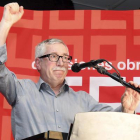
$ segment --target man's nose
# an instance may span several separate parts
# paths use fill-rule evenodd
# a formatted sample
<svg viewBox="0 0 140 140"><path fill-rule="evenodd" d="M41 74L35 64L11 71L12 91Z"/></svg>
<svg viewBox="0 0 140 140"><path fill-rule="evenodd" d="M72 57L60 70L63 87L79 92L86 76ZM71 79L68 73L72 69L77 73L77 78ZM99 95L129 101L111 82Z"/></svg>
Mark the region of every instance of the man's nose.
<svg viewBox="0 0 140 140"><path fill-rule="evenodd" d="M58 62L57 60L57 65L62 66L64 63L61 56L60 58L59 56Z"/></svg>

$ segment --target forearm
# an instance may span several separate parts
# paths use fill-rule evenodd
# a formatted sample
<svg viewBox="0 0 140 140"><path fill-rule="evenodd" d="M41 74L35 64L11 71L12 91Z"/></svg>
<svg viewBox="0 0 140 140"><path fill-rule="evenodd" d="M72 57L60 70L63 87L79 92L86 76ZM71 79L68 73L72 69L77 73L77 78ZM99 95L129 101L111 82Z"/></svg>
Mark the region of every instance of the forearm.
<svg viewBox="0 0 140 140"><path fill-rule="evenodd" d="M11 26L7 24L4 20L1 20L0 25L0 46L2 46L6 41L9 31L11 27Z"/></svg>

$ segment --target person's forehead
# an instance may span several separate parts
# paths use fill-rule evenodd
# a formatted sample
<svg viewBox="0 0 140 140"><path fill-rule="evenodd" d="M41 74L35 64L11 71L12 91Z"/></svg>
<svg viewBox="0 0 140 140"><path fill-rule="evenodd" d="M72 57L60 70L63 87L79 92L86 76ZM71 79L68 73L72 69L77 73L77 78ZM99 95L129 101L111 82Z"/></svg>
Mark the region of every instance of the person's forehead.
<svg viewBox="0 0 140 140"><path fill-rule="evenodd" d="M67 47L60 43L57 43L53 44L47 45L47 53L51 53L64 54L69 54L68 49Z"/></svg>

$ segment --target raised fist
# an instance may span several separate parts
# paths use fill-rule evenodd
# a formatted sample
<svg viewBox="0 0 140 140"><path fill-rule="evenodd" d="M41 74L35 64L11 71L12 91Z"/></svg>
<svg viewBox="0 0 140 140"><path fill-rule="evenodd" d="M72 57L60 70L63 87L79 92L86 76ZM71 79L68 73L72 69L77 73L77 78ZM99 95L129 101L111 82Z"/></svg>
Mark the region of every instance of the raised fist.
<svg viewBox="0 0 140 140"><path fill-rule="evenodd" d="M19 6L18 3L10 3L4 6L4 11L2 19L2 23L3 22L8 25L11 26L19 20L20 20L24 12L23 7L24 6Z"/></svg>

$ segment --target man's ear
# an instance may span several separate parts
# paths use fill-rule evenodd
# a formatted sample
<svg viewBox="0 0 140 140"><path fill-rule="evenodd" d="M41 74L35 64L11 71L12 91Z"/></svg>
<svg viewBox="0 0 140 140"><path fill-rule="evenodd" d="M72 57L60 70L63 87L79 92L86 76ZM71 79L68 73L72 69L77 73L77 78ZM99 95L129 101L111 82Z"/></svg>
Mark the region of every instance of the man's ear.
<svg viewBox="0 0 140 140"><path fill-rule="evenodd" d="M41 62L40 58L36 58L35 60L35 64L38 71L41 70Z"/></svg>

